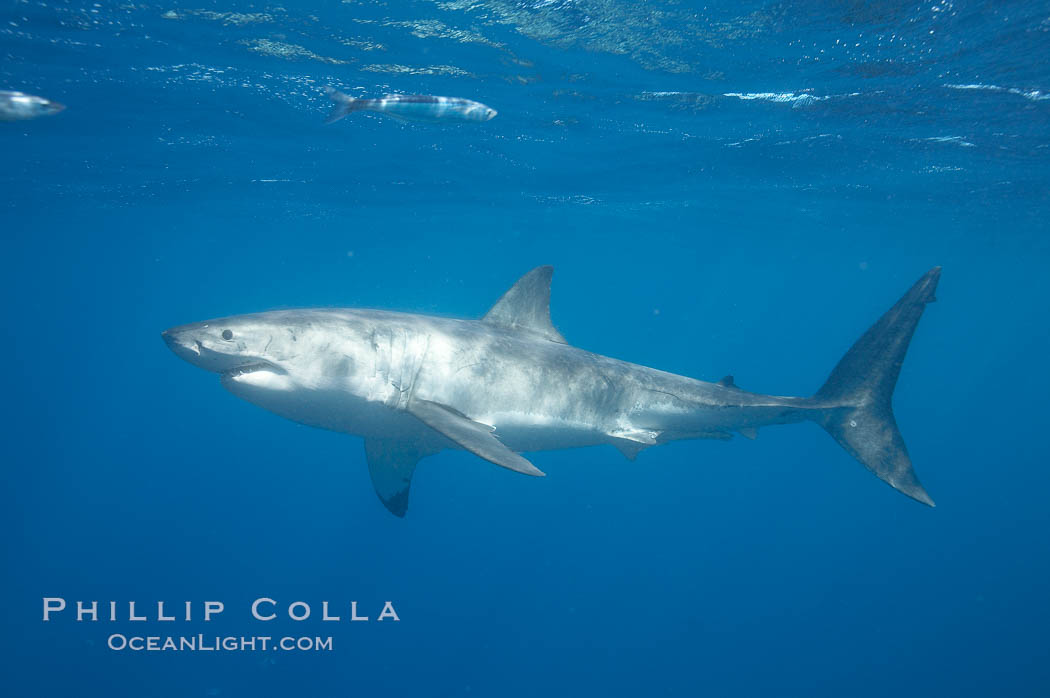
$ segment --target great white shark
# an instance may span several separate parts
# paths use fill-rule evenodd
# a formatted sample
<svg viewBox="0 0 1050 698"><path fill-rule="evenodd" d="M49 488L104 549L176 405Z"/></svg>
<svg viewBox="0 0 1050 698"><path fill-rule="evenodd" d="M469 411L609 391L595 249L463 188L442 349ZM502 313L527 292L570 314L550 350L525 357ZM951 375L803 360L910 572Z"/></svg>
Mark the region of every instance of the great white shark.
<svg viewBox="0 0 1050 698"><path fill-rule="evenodd" d="M734 432L753 439L761 427L810 421L820 424L847 452L890 486L929 507L935 504L918 481L891 409L892 396L906 351L926 304L933 301L941 267L928 271L845 354L822 387L811 397L784 397L744 391L728 376L717 382L706 382L599 355L569 345L550 321L551 266L541 266L527 273L478 321L380 310L327 308L274 311L234 316L174 327L161 334L176 355L201 368L219 374L222 385L234 395L303 425L363 436L369 472L379 499L398 517L406 514L411 478L420 459L446 449L464 449L494 464L529 476L545 475L520 453L611 444L632 461L642 449L680 439L729 439Z"/></svg>

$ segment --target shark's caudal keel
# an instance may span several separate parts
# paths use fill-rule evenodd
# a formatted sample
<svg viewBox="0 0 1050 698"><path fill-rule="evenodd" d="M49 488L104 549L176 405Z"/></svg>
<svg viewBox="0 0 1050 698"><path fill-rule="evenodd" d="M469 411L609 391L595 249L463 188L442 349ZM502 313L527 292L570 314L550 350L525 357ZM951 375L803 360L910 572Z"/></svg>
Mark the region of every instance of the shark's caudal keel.
<svg viewBox="0 0 1050 698"><path fill-rule="evenodd" d="M538 267L518 281L480 321L358 309L313 309L242 315L172 328L162 334L169 347L182 359L220 375L223 386L237 396L298 423L363 436L369 471L380 500L398 517L406 514L411 477L419 460L449 447L467 450L495 464L530 476L544 474L519 453L611 443L631 460L644 448L681 439L729 439L734 432L754 439L760 427L814 420L854 457L891 486L926 505L934 504L917 480L891 410L892 393L907 349L925 305L933 300L941 268L930 270L849 350L814 397L766 396L738 389L730 377L708 383L597 355L569 346L549 321L551 267Z"/></svg>

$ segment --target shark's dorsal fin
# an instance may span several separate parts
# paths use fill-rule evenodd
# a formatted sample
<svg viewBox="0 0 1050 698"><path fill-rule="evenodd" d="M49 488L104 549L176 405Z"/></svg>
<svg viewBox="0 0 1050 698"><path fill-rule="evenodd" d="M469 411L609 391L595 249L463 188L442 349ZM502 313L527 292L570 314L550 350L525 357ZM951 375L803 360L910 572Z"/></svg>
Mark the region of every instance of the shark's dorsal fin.
<svg viewBox="0 0 1050 698"><path fill-rule="evenodd" d="M520 330L535 333L549 340L563 344L567 342L553 326L550 319L550 286L554 268L550 266L540 266L527 273L512 286L486 314L483 318L483 322L510 329Z"/></svg>

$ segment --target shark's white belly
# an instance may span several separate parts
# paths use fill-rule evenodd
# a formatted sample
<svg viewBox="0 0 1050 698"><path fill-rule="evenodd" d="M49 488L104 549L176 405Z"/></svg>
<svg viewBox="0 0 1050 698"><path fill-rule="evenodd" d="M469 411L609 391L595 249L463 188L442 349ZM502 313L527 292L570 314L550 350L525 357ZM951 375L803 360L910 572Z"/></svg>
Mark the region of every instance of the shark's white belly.
<svg viewBox="0 0 1050 698"><path fill-rule="evenodd" d="M309 426L358 436L382 438L415 438L424 430L419 421L404 411L390 406L386 402L368 399L336 385L305 388L285 376L265 371L258 371L249 374L224 378L223 385L234 395L287 419Z"/></svg>

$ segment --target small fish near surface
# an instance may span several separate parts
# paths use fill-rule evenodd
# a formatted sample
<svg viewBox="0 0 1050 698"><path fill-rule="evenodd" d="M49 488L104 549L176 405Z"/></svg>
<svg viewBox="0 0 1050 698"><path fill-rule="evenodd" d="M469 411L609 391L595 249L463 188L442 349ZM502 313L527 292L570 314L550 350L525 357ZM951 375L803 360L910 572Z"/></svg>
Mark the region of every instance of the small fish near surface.
<svg viewBox="0 0 1050 698"><path fill-rule="evenodd" d="M892 395L907 349L927 303L934 301L941 268L929 270L848 351L819 390L810 397L774 396L742 390L729 375L714 384L649 368L573 348L552 325L549 314L552 267L540 267L523 276L479 321L375 310L327 308L275 311L230 317L171 328L162 337L178 357L220 376L222 385L238 397L298 423L364 437L366 459L375 490L386 507L398 517L406 514L411 479L418 461L445 449L461 449L515 472L536 476L544 474L520 453L610 444L632 460L644 449L683 439L729 439L734 432L751 439L761 427L810 421L821 425L847 452L890 486L923 504L934 505L917 478L891 409Z"/></svg>
<svg viewBox="0 0 1050 698"><path fill-rule="evenodd" d="M57 113L65 109L64 105L51 100L17 91L8 91L0 90L0 121L10 121L29 120Z"/></svg>
<svg viewBox="0 0 1050 698"><path fill-rule="evenodd" d="M479 102L461 98L426 95L408 95L390 94L378 99L357 99L329 87L325 90L335 104L326 121L330 124L355 111L371 111L403 121L434 123L449 121L486 122L497 116L497 111Z"/></svg>

